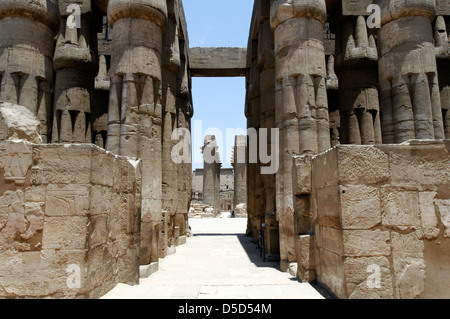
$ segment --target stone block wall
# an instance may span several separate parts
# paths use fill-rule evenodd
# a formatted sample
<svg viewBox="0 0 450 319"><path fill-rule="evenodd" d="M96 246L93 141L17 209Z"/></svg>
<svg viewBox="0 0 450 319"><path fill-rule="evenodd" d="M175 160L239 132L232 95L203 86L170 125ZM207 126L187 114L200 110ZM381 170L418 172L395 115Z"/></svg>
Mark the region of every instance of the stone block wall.
<svg viewBox="0 0 450 319"><path fill-rule="evenodd" d="M92 144L53 145L38 145L19 140L0 142L0 260L0 297L98 298L110 290L118 283L137 284L139 279L139 255L141 200L141 162L114 155Z"/></svg>
<svg viewBox="0 0 450 319"><path fill-rule="evenodd" d="M422 298L448 298L450 262L450 164L449 155L450 145L448 141L412 140L398 145L360 146L340 145L313 158L311 168L312 193L311 197L312 233L299 236L298 243L300 254L297 258L300 270L310 270L304 265L312 265L318 281L340 298L394 298L399 299ZM309 249L311 242L314 249Z"/></svg>

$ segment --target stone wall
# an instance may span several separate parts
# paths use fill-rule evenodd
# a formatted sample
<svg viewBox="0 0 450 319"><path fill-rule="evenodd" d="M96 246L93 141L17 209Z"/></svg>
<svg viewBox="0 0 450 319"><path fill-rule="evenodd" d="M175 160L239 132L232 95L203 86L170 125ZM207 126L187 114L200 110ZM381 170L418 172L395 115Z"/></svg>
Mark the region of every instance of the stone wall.
<svg viewBox="0 0 450 319"><path fill-rule="evenodd" d="M303 234L297 238L299 277L305 277L305 271L314 271L318 281L340 298L448 298L450 254L450 190L450 166L449 155L450 145L449 141L412 140L399 145L361 146L340 145L307 161L296 159L297 181L304 181L311 177L311 217L313 233ZM309 168L313 174L308 176Z"/></svg>
<svg viewBox="0 0 450 319"><path fill-rule="evenodd" d="M1 256L0 273L0 297L98 298L114 287L117 283L138 284L139 276L139 247L141 202L140 198L141 162L114 155L92 144L79 145L38 145L19 140L0 142L0 252Z"/></svg>

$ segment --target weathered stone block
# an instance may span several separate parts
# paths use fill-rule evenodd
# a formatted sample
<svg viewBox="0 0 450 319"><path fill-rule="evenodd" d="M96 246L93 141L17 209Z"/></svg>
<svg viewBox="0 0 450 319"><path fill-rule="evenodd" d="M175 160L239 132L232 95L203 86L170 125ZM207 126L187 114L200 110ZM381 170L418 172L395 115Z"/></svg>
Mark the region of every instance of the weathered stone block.
<svg viewBox="0 0 450 319"><path fill-rule="evenodd" d="M450 15L450 4L448 1L444 0L435 0L436 4L436 15Z"/></svg>
<svg viewBox="0 0 450 319"><path fill-rule="evenodd" d="M415 140L407 142L408 147L400 145L379 146L384 149L389 153L389 162L391 177L391 186L412 187L425 190L434 190L436 184L448 184L449 180L447 172L450 171L450 163L448 159L448 152L442 142L427 141L421 142Z"/></svg>
<svg viewBox="0 0 450 319"><path fill-rule="evenodd" d="M399 190L394 188L387 187L385 188L381 188L381 198L382 220L382 224L391 228L403 230L410 229L417 229L420 227L419 210L419 200L418 193L414 191Z"/></svg>
<svg viewBox="0 0 450 319"><path fill-rule="evenodd" d="M438 220L436 214L434 202L435 200L436 192L419 192L419 205L420 213L421 229L424 238L429 239L436 239L439 235L440 231L438 227Z"/></svg>
<svg viewBox="0 0 450 319"><path fill-rule="evenodd" d="M381 223L381 208L378 188L361 185L355 186L351 185L349 186L340 186L341 217L342 227L344 229L369 229Z"/></svg>
<svg viewBox="0 0 450 319"><path fill-rule="evenodd" d="M24 196L21 190L15 191L6 191L0 199L0 248L5 250L11 247L19 251L37 251L41 250L42 244L42 230L44 226L44 216L42 203L28 203L24 201Z"/></svg>
<svg viewBox="0 0 450 319"><path fill-rule="evenodd" d="M117 195L112 192L110 187L108 187L97 185L93 185L91 188L91 192L89 215L104 214L108 214L112 213L117 206L113 206L117 199Z"/></svg>
<svg viewBox="0 0 450 319"><path fill-rule="evenodd" d="M247 52L247 48L191 48L189 53L190 59L190 66L192 75L197 76L209 77L218 76L240 76L245 75Z"/></svg>
<svg viewBox="0 0 450 319"><path fill-rule="evenodd" d="M65 145L49 144L44 147L40 145L38 146L33 146L33 158L39 161L39 167L41 178L41 183L46 184L89 184L91 179L92 145Z"/></svg>
<svg viewBox="0 0 450 319"><path fill-rule="evenodd" d="M3 142L1 145L2 153L0 156L0 167L3 171L3 179L5 183L13 183L18 186L24 185L28 176L29 171L32 165L33 157L34 153L30 144L23 141L10 141L8 142Z"/></svg>
<svg viewBox="0 0 450 319"><path fill-rule="evenodd" d="M344 252L346 256L362 257L383 256L389 256L391 252L390 241L390 235L388 231L376 230L343 230L343 238Z"/></svg>
<svg viewBox="0 0 450 319"><path fill-rule="evenodd" d="M45 216L72 216L74 215L83 216L89 211L90 205L90 185L59 185L49 184L47 188L45 204Z"/></svg>
<svg viewBox="0 0 450 319"><path fill-rule="evenodd" d="M394 296L393 285L389 259L386 257L358 257L354 258L346 258L344 264L347 295L349 299L392 299Z"/></svg>
<svg viewBox="0 0 450 319"><path fill-rule="evenodd" d="M89 221L87 233L88 235L88 247L91 249L100 245L106 245L108 238L107 217L106 213L101 215L90 216Z"/></svg>
<svg viewBox="0 0 450 319"><path fill-rule="evenodd" d="M320 230L316 231L316 244L320 247L328 250L337 254L343 254L344 250L343 247L343 243L342 230L329 227L325 227L321 226Z"/></svg>
<svg viewBox="0 0 450 319"><path fill-rule="evenodd" d="M294 195L310 194L312 191L312 156L293 156L293 175L292 173L293 180L293 191Z"/></svg>
<svg viewBox="0 0 450 319"><path fill-rule="evenodd" d="M373 3L373 0L343 0L342 3L342 11L343 15L362 16L368 15L370 14L367 10L368 6Z"/></svg>
<svg viewBox="0 0 450 319"><path fill-rule="evenodd" d="M338 185L339 179L338 165L337 156L337 148L332 149L327 151L316 156L313 160L312 167L313 171L312 176L315 188L321 188L325 186L334 186Z"/></svg>
<svg viewBox="0 0 450 319"><path fill-rule="evenodd" d="M436 200L435 202L439 212L441 221L445 228L445 237L450 237L450 199L445 199L447 200Z"/></svg>
<svg viewBox="0 0 450 319"><path fill-rule="evenodd" d="M80 284L83 286L86 282L85 272L83 266L86 254L84 250L79 251L75 250L65 251L44 250L41 252L30 252L18 254L12 251L6 251L2 253L2 262L0 265L0 295L12 297L31 297L74 298L84 293L82 291L68 287L69 278L68 265L80 265Z"/></svg>
<svg viewBox="0 0 450 319"><path fill-rule="evenodd" d="M83 216L58 216L56 217L46 217L44 222L43 241L43 249L81 250L86 248L86 237L88 221L87 217Z"/></svg>
<svg viewBox="0 0 450 319"><path fill-rule="evenodd" d="M92 164L92 183L112 187L114 184L114 174L111 174L112 171L114 171L115 161L115 156L111 153L102 151L99 147L94 147L92 153L93 157Z"/></svg>
<svg viewBox="0 0 450 319"><path fill-rule="evenodd" d="M320 277L318 278L319 282L329 289L339 298L346 298L345 283L345 270L343 260L341 255L331 252L325 249L319 249L319 261L321 270L320 271Z"/></svg>
<svg viewBox="0 0 450 319"><path fill-rule="evenodd" d="M320 225L338 228L340 227L340 213L339 192L339 188L336 186L332 186L316 190L318 191L316 196L317 200L317 214Z"/></svg>
<svg viewBox="0 0 450 319"><path fill-rule="evenodd" d="M308 235L300 235L296 240L296 250L297 262L298 266L312 271L315 267L314 246L314 236Z"/></svg>
<svg viewBox="0 0 450 319"><path fill-rule="evenodd" d="M46 194L46 186L41 185L43 186L32 186L25 188L25 201L28 202L45 202Z"/></svg>
<svg viewBox="0 0 450 319"><path fill-rule="evenodd" d="M42 138L39 133L39 127L40 123L34 114L29 109L24 106L4 102L0 102L0 141L6 140L21 139L33 143L42 143Z"/></svg>
<svg viewBox="0 0 450 319"><path fill-rule="evenodd" d="M388 155L376 147L368 146L358 146L340 145L337 146L338 154L338 166L340 183L345 184L364 184L368 185L372 184L376 184L388 181L390 176Z"/></svg>
<svg viewBox="0 0 450 319"><path fill-rule="evenodd" d="M393 233L392 234L392 253L394 277L394 287L396 292L397 298L405 299L409 299L417 297L423 292L424 288L425 275L426 269L423 257L424 242L419 239L415 233L403 234Z"/></svg>

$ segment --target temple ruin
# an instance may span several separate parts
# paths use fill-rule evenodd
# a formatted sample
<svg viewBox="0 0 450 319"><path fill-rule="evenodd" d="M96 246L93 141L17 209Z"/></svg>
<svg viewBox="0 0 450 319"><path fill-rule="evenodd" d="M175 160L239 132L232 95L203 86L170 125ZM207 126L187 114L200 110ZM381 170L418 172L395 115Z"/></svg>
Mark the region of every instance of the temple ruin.
<svg viewBox="0 0 450 319"><path fill-rule="evenodd" d="M180 139L189 135L194 110L191 77L242 76L246 78L246 101L242 108L247 119L248 135L236 139L234 155L234 169L235 205L244 204L248 218L247 233L257 244L263 236L265 260L279 260L281 270L290 272L304 282L316 282L339 298L449 298L450 246L450 53L449 49L450 3L446 0L255 0L247 48L190 48L182 0L4 0L0 2L0 288L1 298L100 298L119 283L134 285L158 269L158 262L186 242L189 228L188 214L192 193L192 163L176 160L173 152ZM220 162L214 138L206 136L202 155L215 159L204 166L203 198L216 207ZM275 173L268 169L272 164L259 152L262 144L278 161ZM369 281L371 274L378 274L379 282Z"/></svg>

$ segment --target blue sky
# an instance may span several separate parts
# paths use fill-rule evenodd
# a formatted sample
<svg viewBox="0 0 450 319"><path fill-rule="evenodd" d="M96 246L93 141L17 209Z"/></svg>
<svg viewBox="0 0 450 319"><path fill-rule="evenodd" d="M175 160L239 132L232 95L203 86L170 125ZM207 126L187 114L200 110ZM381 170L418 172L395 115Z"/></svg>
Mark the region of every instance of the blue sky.
<svg viewBox="0 0 450 319"><path fill-rule="evenodd" d="M200 78L194 77L192 87L194 111L194 116L192 120L193 130L192 138L193 148L193 169L203 167L200 149L203 143L203 135L208 134L207 128L217 128L222 132L223 138L218 138L220 156L224 167L231 167L230 161L231 147L234 142L234 134L226 134L227 129L246 129L246 119L244 114L245 98L245 78L241 77L227 78ZM253 4L253 0L183 0L187 24L190 47L247 47Z"/></svg>

